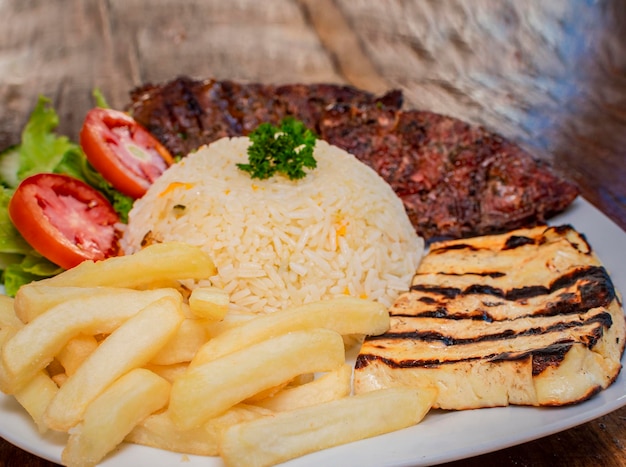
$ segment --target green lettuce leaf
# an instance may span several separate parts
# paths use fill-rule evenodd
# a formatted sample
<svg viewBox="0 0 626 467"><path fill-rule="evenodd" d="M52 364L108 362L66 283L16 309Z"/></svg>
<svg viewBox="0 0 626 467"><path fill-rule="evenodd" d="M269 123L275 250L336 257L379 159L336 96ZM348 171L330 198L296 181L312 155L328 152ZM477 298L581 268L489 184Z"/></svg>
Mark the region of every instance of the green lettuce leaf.
<svg viewBox="0 0 626 467"><path fill-rule="evenodd" d="M0 190L0 253L24 255L28 254L32 251L32 247L26 242L14 226L10 219L8 212L8 205L12 194L12 190L2 187Z"/></svg>
<svg viewBox="0 0 626 467"><path fill-rule="evenodd" d="M59 119L48 98L40 97L22 134L21 144L19 148L20 157L17 175L20 181L31 175L44 172L52 172L62 159L65 153L69 151L81 151L80 146L70 140L65 136L58 136L54 131L58 125Z"/></svg>
<svg viewBox="0 0 626 467"><path fill-rule="evenodd" d="M133 200L114 189L88 162L80 146L64 136L55 134L59 119L48 98L41 96L38 101L22 133L20 144L9 148L0 154L0 274L7 294L13 296L21 285L58 274L63 270L37 253L24 239L13 225L8 214L8 204L14 190L21 181L31 175L39 173L57 173L69 175L85 182L100 191L111 203L119 215L122 222L127 222L129 212L132 206ZM94 91L94 96L99 106L105 106L106 102L100 91Z"/></svg>
<svg viewBox="0 0 626 467"><path fill-rule="evenodd" d="M102 108L108 108L110 107L105 97L101 91L101 90L97 88L93 90L92 95L94 98L96 106Z"/></svg>
<svg viewBox="0 0 626 467"><path fill-rule="evenodd" d="M26 242L11 222L8 213L8 204L12 194L12 190L5 188L0 188L0 268L7 295L14 296L21 285L55 275L63 270L59 267L41 256Z"/></svg>
<svg viewBox="0 0 626 467"><path fill-rule="evenodd" d="M72 176L90 185L100 191L108 200L118 214L122 223L127 223L128 219L128 214L133 204L134 200L118 191L108 182L104 178L87 160L82 151L68 151L54 169L55 173L60 173Z"/></svg>
<svg viewBox="0 0 626 467"><path fill-rule="evenodd" d="M7 266L3 273L3 279L6 294L13 297L21 286L37 280L39 280L59 274L63 269L33 251L31 254L23 256L19 262L15 262Z"/></svg>

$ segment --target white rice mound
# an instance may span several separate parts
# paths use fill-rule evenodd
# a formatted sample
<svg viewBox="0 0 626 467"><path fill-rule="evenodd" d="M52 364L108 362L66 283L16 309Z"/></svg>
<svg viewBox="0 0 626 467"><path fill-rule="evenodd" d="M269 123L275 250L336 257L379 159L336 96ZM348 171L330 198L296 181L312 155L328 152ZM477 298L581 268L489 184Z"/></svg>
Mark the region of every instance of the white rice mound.
<svg viewBox="0 0 626 467"><path fill-rule="evenodd" d="M219 273L210 279L211 284L230 292L232 304L231 309L261 313L332 297L347 295L368 298L390 306L400 292L407 290L424 250L423 240L415 233L401 202L387 183L374 171L343 150L318 139L314 152L318 168L308 171L305 178L293 182L280 174L266 180L253 179L235 164L248 162L247 149L250 143L247 137L221 139L196 151L168 169L134 205L123 241L126 254L139 250L145 237L157 242L180 241L201 247L212 256Z"/></svg>

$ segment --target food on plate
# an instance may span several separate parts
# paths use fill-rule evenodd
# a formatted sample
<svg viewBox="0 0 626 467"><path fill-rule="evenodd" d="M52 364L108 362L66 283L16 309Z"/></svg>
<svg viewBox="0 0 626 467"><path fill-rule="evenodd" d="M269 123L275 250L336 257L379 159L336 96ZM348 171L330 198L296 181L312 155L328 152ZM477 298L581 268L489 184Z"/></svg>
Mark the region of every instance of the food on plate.
<svg viewBox="0 0 626 467"><path fill-rule="evenodd" d="M279 412L288 410L292 410L338 399L350 395L352 390L352 366L347 363L305 384L301 384L285 387L280 390L254 401L254 405L268 409L275 412Z"/></svg>
<svg viewBox="0 0 626 467"><path fill-rule="evenodd" d="M263 123L249 135L250 145L247 150L248 162L236 164L238 168L250 174L251 178L266 179L278 174L285 176L291 180L297 180L303 178L307 175L306 169L313 169L317 168L317 162L313 154L316 138L312 131L301 122L291 117L287 117L277 126L267 123Z"/></svg>
<svg viewBox="0 0 626 467"><path fill-rule="evenodd" d="M109 258L105 262L87 261L54 277L39 281L21 289L15 297L16 301L25 300L37 295L41 287L128 287L141 289L158 284L171 286L177 284L181 277L197 280L216 274L215 264L209 255L195 247L184 242L171 242L167 244L155 244L138 252L131 258L127 256L120 256ZM56 300L62 298L57 296Z"/></svg>
<svg viewBox="0 0 626 467"><path fill-rule="evenodd" d="M48 174L19 171L8 211L25 239L31 242L22 207L35 200L32 211L51 222L72 247L88 244L78 261L48 256L66 271L16 289L15 297L0 302L0 390L15 397L41 432L52 429L69 435L61 460L68 466L96 465L124 441L180 452L222 457L226 465L268 466L318 450L418 424L431 408L464 409L513 404L560 405L581 402L612 383L620 371L626 333L625 317L610 278L583 237L570 227L531 227L566 208L578 191L518 147L489 132L448 117L420 111L404 111L399 91L377 96L347 86L242 84L181 78L161 86L146 86L133 92L132 116L99 107L89 112L81 132L82 149L62 143ZM92 235L101 204L77 196L85 190L107 207L106 235ZM110 192L137 199L127 217L109 202ZM346 348L362 341L354 375L346 360ZM48 188L52 195L25 196L31 186ZM486 237L477 235L522 227L528 227ZM80 181L96 175L98 188ZM20 147L17 160L22 164L29 159ZM424 258L424 237L433 242ZM439 237L474 237L438 242ZM183 158L174 165L170 152ZM87 229L78 213L91 220Z"/></svg>
<svg viewBox="0 0 626 467"><path fill-rule="evenodd" d="M64 465L73 466L94 466L111 451L123 442L126 435L139 423L153 413L166 406L169 398L170 384L165 380L149 370L138 368L126 373L101 392L86 410L82 421L72 430L68 439L67 445L62 454L62 461Z"/></svg>
<svg viewBox="0 0 626 467"><path fill-rule="evenodd" d="M374 334L380 334L389 328L389 315L385 306L377 302L364 300L354 297L345 296L336 298L331 301L318 301L290 307L260 316L256 319L247 321L224 331L219 335L215 336L201 348L197 351L192 365L207 362L270 338L278 333L285 333L323 327L333 330L343 336Z"/></svg>
<svg viewBox="0 0 626 467"><path fill-rule="evenodd" d="M66 175L47 173L40 173L28 177L19 184L10 200L8 207L9 216L15 227L29 244L42 255L54 263L66 269L70 269L85 260L101 260L118 254L121 233L118 227L119 217L107 199L98 191L82 181Z"/></svg>
<svg viewBox="0 0 626 467"><path fill-rule="evenodd" d="M253 178L236 165L248 162L247 150L250 144L248 137L224 138L198 150L167 170L135 204L131 211L122 244L126 254L140 251L146 244L177 241L200 247L214 260L217 271L210 279L211 284L228 292L233 309L256 312L270 312L290 306L342 295L362 296L389 306L400 291L405 290L423 252L423 240L417 236L397 196L375 172L344 151L317 139L314 154L317 166L301 179L293 180L281 175L265 179Z"/></svg>
<svg viewBox="0 0 626 467"><path fill-rule="evenodd" d="M135 198L141 197L150 186L174 160L167 149L153 136L125 112L97 107L87 112L80 134L80 144L89 162L113 187L125 195Z"/></svg>
<svg viewBox="0 0 626 467"><path fill-rule="evenodd" d="M436 391L430 390L419 391L407 388L387 388L347 398L340 399L316 405L278 413L271 417L262 417L228 427L223 434L219 450L228 467L267 467L319 450L405 428L419 423L429 410ZM303 429L301 420L307 420L307 429Z"/></svg>
<svg viewBox="0 0 626 467"><path fill-rule="evenodd" d="M301 374L332 371L345 363L345 350L341 335L331 330L319 328L278 334L216 359L191 365L187 371L173 382L169 408L170 414L175 424L183 429L191 429L201 425L238 403L243 402L257 394L296 377Z"/></svg>
<svg viewBox="0 0 626 467"><path fill-rule="evenodd" d="M377 171L391 185L402 200L411 221L420 235L427 239L457 238L503 232L511 229L545 223L547 219L564 210L577 197L578 189L569 182L559 177L543 162L534 159L519 147L499 136L456 119L424 111L391 111L379 106L353 110L350 114L338 108L330 110L320 123L320 132L326 140L346 150Z"/></svg>
<svg viewBox="0 0 626 467"><path fill-rule="evenodd" d="M268 465L331 446L395 430L420 422L431 406L435 395L429 390L387 390L351 400L351 366L346 364L345 338L354 334L368 335L388 330L389 316L384 305L368 299L345 296L325 299L263 315L250 315L232 320L228 326L215 326L216 320L226 321L234 311L227 309L224 317L192 311L191 296L203 286L189 288L189 284L215 274L214 264L201 248L181 243L160 243L147 246L135 254L87 262L51 278L23 286L15 299L7 298L0 303L0 389L16 398L42 433L50 429L69 435L60 460L71 467L96 465L124 441L185 453L216 456L222 452L227 463L236 465L258 448ZM282 432L298 432L288 450L262 449L262 441L239 452L236 439L225 433L241 424L265 418L271 421L267 427L277 437ZM251 440L258 438L258 427L242 425L242 432ZM217 290L213 285L208 296L199 295L201 303L212 303ZM362 412L370 412L369 423L363 425ZM404 416L391 419L384 415L401 412Z"/></svg>
<svg viewBox="0 0 626 467"><path fill-rule="evenodd" d="M21 143L0 152L0 226L0 259L1 279L7 294L13 297L21 285L55 275L62 271L63 267L53 262L57 260L67 267L70 263L58 258L56 253L50 261L45 255L51 251L43 245L34 245L42 248L43 254L26 241L9 216L9 205L19 184L25 180L36 180L43 175L48 181L54 177L70 177L79 181L67 183L68 196L54 196L52 200L59 198L57 203L49 206L39 198L41 206L47 211L55 207L55 211L61 211L66 222L61 221L55 216L50 219L62 224L59 232L53 232L57 228L49 225L52 238L61 238L70 235L67 241L73 243L71 226L81 219L86 225L98 220L96 215L86 215L85 206L79 202L71 202L70 193L71 188L83 182L109 202L112 209L121 222L125 222L127 213L132 205L132 199L116 190L89 164L80 146L54 131L60 121L48 98L40 97L21 135ZM78 232L76 247L84 246L88 252L99 249L108 234L106 226L99 228L96 222L93 227L100 235L89 234L89 226L85 225ZM21 206L14 199L16 222L37 209ZM80 245L82 240L90 240L90 244ZM71 245L66 245L62 250L72 250ZM41 232L41 227L35 225L35 231ZM30 227L23 227L23 231L30 232ZM102 211L102 205L93 211ZM71 227L63 229L65 223ZM93 238L99 242L93 243ZM74 223L68 221L73 218Z"/></svg>
<svg viewBox="0 0 626 467"><path fill-rule="evenodd" d="M278 124L284 117L294 116L315 132L317 124L327 107L340 103L355 106L381 106L399 109L402 105L402 93L394 90L380 97L350 86L317 83L276 85L253 83L244 84L232 81L198 80L182 77L163 84L145 84L131 91L131 102L126 110L170 150L174 156L184 156L201 146L223 137L247 135L264 122Z"/></svg>
<svg viewBox="0 0 626 467"><path fill-rule="evenodd" d="M357 393L393 386L434 387L439 392L433 407L448 409L465 409L509 405L557 406L581 402L610 385L619 375L626 336L626 323L621 303L608 274L583 236L568 225L515 230L505 234L434 243L418 268L409 291L401 295L390 309L391 321L389 332L365 339L356 362L354 386Z"/></svg>
<svg viewBox="0 0 626 467"><path fill-rule="evenodd" d="M554 173L546 164L536 160L519 147L496 134L453 118L428 112L402 109L402 94L396 90L379 97L347 86L318 84L271 85L210 80L195 80L182 77L162 84L147 84L132 91L128 111L174 154L182 156L222 137L247 135L263 122L278 123L286 116L293 116L302 121L322 139L349 152L373 168L387 181L402 200L418 234L428 240L446 237L454 238L493 233L540 223L566 208L577 195L577 188Z"/></svg>
<svg viewBox="0 0 626 467"><path fill-rule="evenodd" d="M197 287L192 290L189 297L189 304L190 310L197 318L204 318L217 321L224 319L228 311L230 300L229 294L222 289L210 286Z"/></svg>

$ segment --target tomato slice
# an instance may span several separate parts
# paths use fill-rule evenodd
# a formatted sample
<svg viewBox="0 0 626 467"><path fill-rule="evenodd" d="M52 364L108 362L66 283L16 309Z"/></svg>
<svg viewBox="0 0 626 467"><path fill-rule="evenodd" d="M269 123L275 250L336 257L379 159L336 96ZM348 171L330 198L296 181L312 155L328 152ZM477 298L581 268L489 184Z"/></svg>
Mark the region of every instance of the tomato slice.
<svg viewBox="0 0 626 467"><path fill-rule="evenodd" d="M93 167L115 188L122 193L136 199L141 197L151 185L174 160L166 148L142 126L126 113L112 109L94 108L88 112L80 133L80 143L87 158Z"/></svg>
<svg viewBox="0 0 626 467"><path fill-rule="evenodd" d="M119 217L107 199L95 189L81 181L67 175L40 173L27 178L20 183L10 201L8 207L9 215L16 228L30 245L43 256L65 269L71 268L85 260L101 260L119 254L119 243L120 233L116 226L119 221Z"/></svg>

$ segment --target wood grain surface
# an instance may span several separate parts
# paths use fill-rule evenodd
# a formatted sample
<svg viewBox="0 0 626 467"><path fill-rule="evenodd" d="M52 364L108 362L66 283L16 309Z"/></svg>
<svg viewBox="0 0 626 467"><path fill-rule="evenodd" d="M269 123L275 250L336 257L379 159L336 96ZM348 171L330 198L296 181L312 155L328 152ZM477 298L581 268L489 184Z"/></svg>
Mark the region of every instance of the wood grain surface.
<svg viewBox="0 0 626 467"><path fill-rule="evenodd" d="M17 142L22 129L40 94L51 98L60 117L59 132L75 139L87 109L93 106L92 90L99 88L113 107L124 108L130 89L147 82L155 83L181 76L281 83L296 82L345 82L378 93L394 88L403 89L407 107L436 111L482 125L526 147L539 158L545 159L581 187L581 194L626 230L626 2L619 0L382 0L233 0L1 0L0 9L0 150ZM449 465L572 466L626 466L626 407L599 419L549 437ZM0 440L0 466L53 466Z"/></svg>

